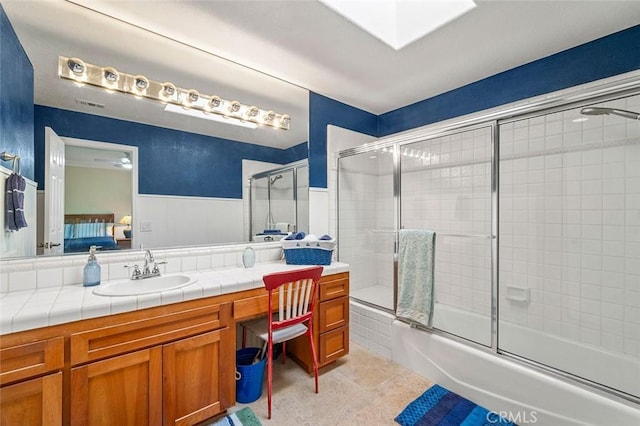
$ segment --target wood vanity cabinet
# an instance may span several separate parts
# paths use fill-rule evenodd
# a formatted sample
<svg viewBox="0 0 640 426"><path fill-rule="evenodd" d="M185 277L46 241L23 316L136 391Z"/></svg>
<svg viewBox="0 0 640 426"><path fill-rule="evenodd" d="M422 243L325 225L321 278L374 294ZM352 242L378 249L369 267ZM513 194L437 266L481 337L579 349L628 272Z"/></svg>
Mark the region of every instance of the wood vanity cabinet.
<svg viewBox="0 0 640 426"><path fill-rule="evenodd" d="M315 311L313 322L314 341L318 358L319 367L325 366L335 361L339 358L349 353L349 272L323 276L320 280L317 289ZM302 336L287 343L287 353L299 363L309 373L313 373L313 363L307 337Z"/></svg>
<svg viewBox="0 0 640 426"><path fill-rule="evenodd" d="M236 322L267 313L267 295L263 287L244 291L67 323L4 335L0 339L0 426L9 425L186 425L199 424L221 413L235 404L235 378ZM341 273L322 277L317 288L314 334L320 365L324 366L349 353L349 273ZM295 340L287 343L287 350L307 371L312 372L311 355L307 341Z"/></svg>
<svg viewBox="0 0 640 426"><path fill-rule="evenodd" d="M55 338L41 340L11 347L0 349L0 425L62 425L62 371L64 360L64 343L62 338Z"/></svg>
<svg viewBox="0 0 640 426"><path fill-rule="evenodd" d="M235 324L231 315L233 295L223 298L202 299L36 329L2 336L0 343L0 424L13 426L52 425L190 425L201 423L235 405Z"/></svg>
<svg viewBox="0 0 640 426"><path fill-rule="evenodd" d="M71 425L190 425L199 423L222 412L235 403L234 392L235 330L232 325L230 302L219 305L207 306L158 317L113 324L103 328L71 334Z"/></svg>

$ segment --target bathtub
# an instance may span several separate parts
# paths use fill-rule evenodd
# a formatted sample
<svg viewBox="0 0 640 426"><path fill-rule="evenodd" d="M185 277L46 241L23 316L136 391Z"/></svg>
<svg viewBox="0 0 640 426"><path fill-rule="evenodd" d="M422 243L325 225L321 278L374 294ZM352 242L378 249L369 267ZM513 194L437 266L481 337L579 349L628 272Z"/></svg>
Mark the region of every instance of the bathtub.
<svg viewBox="0 0 640 426"><path fill-rule="evenodd" d="M640 424L640 405L605 395L596 390L562 380L552 375L510 359L442 335L413 328L401 321L394 320L391 325L391 347L392 359L403 366L472 400L477 403L502 414L519 425L533 424L554 426L571 425L595 425L636 426ZM461 333L480 329L477 321L484 321L484 326L489 327L489 320L483 317L471 318L468 313L437 304L433 323L448 330L457 330ZM501 329L501 333L517 336L520 343L526 342L533 352L542 345L562 344L561 339L553 343L548 336L514 325L509 330ZM605 357L606 353L598 351L586 355L584 347L572 344L566 347L560 346L559 351L572 350L577 356L571 358L571 362L587 361L597 365L610 365ZM638 363L634 360L626 359L630 368L621 376L635 387L638 382ZM484 327L485 332L475 336L483 342L487 337Z"/></svg>

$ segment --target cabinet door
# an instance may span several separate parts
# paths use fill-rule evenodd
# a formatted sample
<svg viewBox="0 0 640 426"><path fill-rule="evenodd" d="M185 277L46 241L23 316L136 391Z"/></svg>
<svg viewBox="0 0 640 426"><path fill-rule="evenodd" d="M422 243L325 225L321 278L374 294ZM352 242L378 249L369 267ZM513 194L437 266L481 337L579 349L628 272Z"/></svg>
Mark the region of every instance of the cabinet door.
<svg viewBox="0 0 640 426"><path fill-rule="evenodd" d="M62 372L53 374L0 388L0 425L5 426L15 425L28 426L36 425L53 426L62 424Z"/></svg>
<svg viewBox="0 0 640 426"><path fill-rule="evenodd" d="M161 346L143 350L74 368L71 371L71 425L162 425L162 351Z"/></svg>
<svg viewBox="0 0 640 426"><path fill-rule="evenodd" d="M224 411L235 403L235 353L234 348L235 339L231 332L231 327L188 338L163 346L164 402L164 425L190 425L198 423Z"/></svg>

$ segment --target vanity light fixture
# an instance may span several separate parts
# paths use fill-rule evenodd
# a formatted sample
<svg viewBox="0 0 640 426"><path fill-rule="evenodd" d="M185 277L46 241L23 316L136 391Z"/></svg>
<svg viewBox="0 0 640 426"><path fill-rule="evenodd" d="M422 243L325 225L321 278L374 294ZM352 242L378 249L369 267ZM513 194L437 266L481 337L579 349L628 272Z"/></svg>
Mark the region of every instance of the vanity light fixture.
<svg viewBox="0 0 640 426"><path fill-rule="evenodd" d="M75 58L67 58L66 64L70 72L77 77L83 77L86 73L86 68L85 64L82 60Z"/></svg>
<svg viewBox="0 0 640 426"><path fill-rule="evenodd" d="M110 88L111 89L113 85L117 84L119 77L118 71L111 67L105 67L104 69L103 67L103 72L104 84Z"/></svg>
<svg viewBox="0 0 640 426"><path fill-rule="evenodd" d="M177 91L176 86L169 82L165 82L160 93L160 97L162 101L168 102L169 101L173 98Z"/></svg>
<svg viewBox="0 0 640 426"><path fill-rule="evenodd" d="M218 96L200 94L196 89L183 89L169 82L162 82L151 80L142 75L137 75L120 72L112 67L104 67L86 63L80 59L60 56L58 63L58 76L80 84L87 84L105 89L110 92L115 91L160 102L166 104L165 111L178 112L177 108L183 111L191 111L188 115L208 119L224 118L229 120L216 120L231 124L250 125L246 127L256 128L260 125L289 131L291 123L289 115L276 113L270 110L263 110L256 106L244 105L237 101L231 101L223 99Z"/></svg>
<svg viewBox="0 0 640 426"><path fill-rule="evenodd" d="M144 94L144 93L147 89L149 86L149 81L146 77L139 75L138 75L134 77L134 84L133 89L140 94Z"/></svg>
<svg viewBox="0 0 640 426"><path fill-rule="evenodd" d="M258 124L251 122L214 113L209 113L205 110L201 111L191 108L185 108L181 106L169 103L165 106L164 111L169 112L176 113L193 117L239 126L254 129L258 127ZM202 113L206 111L206 115Z"/></svg>

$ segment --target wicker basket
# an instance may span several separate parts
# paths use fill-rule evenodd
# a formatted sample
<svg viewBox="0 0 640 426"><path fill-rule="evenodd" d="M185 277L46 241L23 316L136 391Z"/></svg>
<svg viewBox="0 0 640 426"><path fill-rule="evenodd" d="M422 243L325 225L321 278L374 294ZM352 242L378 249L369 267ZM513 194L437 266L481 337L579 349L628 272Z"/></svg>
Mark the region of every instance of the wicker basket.
<svg viewBox="0 0 640 426"><path fill-rule="evenodd" d="M330 265L333 253L333 249L329 249L321 247L294 247L290 248L284 248L285 259L287 264L296 265Z"/></svg>

